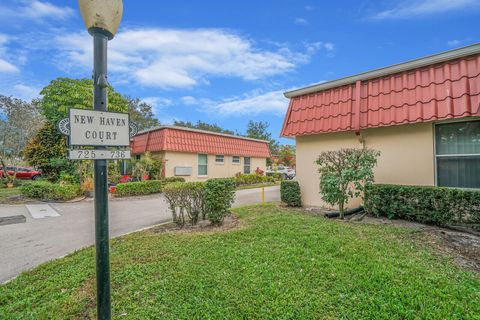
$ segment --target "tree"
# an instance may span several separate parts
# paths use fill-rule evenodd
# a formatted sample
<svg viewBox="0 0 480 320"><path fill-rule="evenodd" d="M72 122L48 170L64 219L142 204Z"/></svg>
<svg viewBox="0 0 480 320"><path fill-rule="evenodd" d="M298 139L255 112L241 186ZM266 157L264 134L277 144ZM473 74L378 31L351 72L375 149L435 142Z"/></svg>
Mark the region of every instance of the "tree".
<svg viewBox="0 0 480 320"><path fill-rule="evenodd" d="M68 151L66 138L58 133L57 129L52 123L47 121L44 125L34 137L30 139L23 151L24 158L31 165L41 170L50 180L54 181L58 179L62 171L74 172L73 162L66 160L67 149Z"/></svg>
<svg viewBox="0 0 480 320"><path fill-rule="evenodd" d="M146 130L156 127L160 126L160 121L154 117L152 106L145 102L137 98L126 97L128 104L128 111L130 115L130 120L136 123L139 131Z"/></svg>
<svg viewBox="0 0 480 320"><path fill-rule="evenodd" d="M199 121L198 120L196 124L194 124L190 122L178 121L174 121L174 125L184 127L196 129L203 130L220 133L230 134L234 135L236 133L232 131L227 129L222 128L216 124L209 124L205 122Z"/></svg>
<svg viewBox="0 0 480 320"><path fill-rule="evenodd" d="M247 137L269 141L269 147L271 155L277 154L279 150L279 144L276 140L272 138L272 134L268 131L269 123L261 121L257 122L250 120L248 124L247 129L246 135ZM270 157L267 161L267 166L272 164Z"/></svg>
<svg viewBox="0 0 480 320"><path fill-rule="evenodd" d="M66 78L59 78L52 81L41 91L42 97L38 103L41 112L47 121L40 131L29 141L24 151L25 159L32 165L42 170L47 177L52 180L56 180L59 176L61 171L65 171L74 172L74 166L72 161L67 160L67 148L66 139L56 129L56 123L61 119L67 117L69 108L93 109L93 91L92 80L84 79L79 80ZM128 100L118 93L111 87L109 87L108 94L108 111L127 112L129 108Z"/></svg>
<svg viewBox="0 0 480 320"><path fill-rule="evenodd" d="M283 145L279 147L279 164L283 164L285 166L291 167L295 167L296 163L296 153L295 146L287 145Z"/></svg>
<svg viewBox="0 0 480 320"><path fill-rule="evenodd" d="M36 102L28 102L14 98L0 95L0 166L4 167L8 164L15 165L17 161L21 159L23 149L29 140L39 129L43 123L43 119L40 114ZM16 171L13 175L9 175L7 171L3 169L3 177L9 184L13 183L16 177Z"/></svg>
<svg viewBox="0 0 480 320"><path fill-rule="evenodd" d="M41 91L42 98L39 102L40 109L45 118L53 124L56 124L59 120L68 116L68 111L70 108L89 109L93 109L93 83L91 79L81 79L57 78L44 88ZM123 112L128 112L129 108L129 104L128 100L118 93L109 85L108 96L108 111Z"/></svg>
<svg viewBox="0 0 480 320"><path fill-rule="evenodd" d="M316 162L319 168L320 178L320 192L323 200L332 205L338 205L341 219L344 217L344 207L349 198L358 197L364 193L365 188L372 184L374 180L373 168L377 165L377 157L381 154L377 150L365 149L348 148L335 151L327 151L320 154Z"/></svg>

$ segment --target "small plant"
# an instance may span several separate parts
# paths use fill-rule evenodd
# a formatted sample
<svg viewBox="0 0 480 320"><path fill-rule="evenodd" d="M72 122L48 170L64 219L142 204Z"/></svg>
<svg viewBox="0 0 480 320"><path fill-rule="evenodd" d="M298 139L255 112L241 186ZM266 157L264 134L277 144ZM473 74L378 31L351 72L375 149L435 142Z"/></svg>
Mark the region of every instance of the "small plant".
<svg viewBox="0 0 480 320"><path fill-rule="evenodd" d="M181 177L167 177L160 180L164 181L163 182L167 184L168 183L181 182L185 182L185 178Z"/></svg>
<svg viewBox="0 0 480 320"><path fill-rule="evenodd" d="M281 192L281 201L292 207L300 207L302 206L301 199L301 194L300 187L298 181L282 181L280 190Z"/></svg>
<svg viewBox="0 0 480 320"><path fill-rule="evenodd" d="M201 216L205 220L205 204L204 199L205 183L201 182L176 182L165 185L164 190L164 194L167 201L172 212L173 221L180 226L184 226L186 221L186 215L193 226L196 224Z"/></svg>
<svg viewBox="0 0 480 320"><path fill-rule="evenodd" d="M373 169L377 163L377 157L381 154L377 151L366 148L362 149L348 148L335 151L327 151L320 154L316 162L318 166L320 175L320 193L324 201L332 205L338 205L341 219L344 217L344 208L349 198L358 197L364 194L365 187L367 187L373 183L374 179Z"/></svg>
<svg viewBox="0 0 480 320"><path fill-rule="evenodd" d="M218 225L222 223L224 218L228 213L228 211L233 203L235 197L235 193L236 187L235 180L231 178L223 178L219 179L211 179L206 182L205 187L205 202L207 217L213 225Z"/></svg>

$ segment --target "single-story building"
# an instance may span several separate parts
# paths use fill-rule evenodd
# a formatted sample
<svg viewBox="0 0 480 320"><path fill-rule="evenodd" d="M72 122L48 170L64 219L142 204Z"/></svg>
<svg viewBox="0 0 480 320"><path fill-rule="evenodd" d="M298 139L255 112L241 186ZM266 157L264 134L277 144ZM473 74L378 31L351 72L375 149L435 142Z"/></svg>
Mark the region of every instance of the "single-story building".
<svg viewBox="0 0 480 320"><path fill-rule="evenodd" d="M301 187L303 202L307 205L324 206L319 193L319 176L315 162L320 152L354 147L358 148L367 147L381 152L375 172L376 183L456 187L463 188L480 188L480 43L470 46L319 84L284 93L290 102L282 130L282 136L296 138L297 178ZM349 205L357 205L361 199L354 199Z"/></svg>
<svg viewBox="0 0 480 320"><path fill-rule="evenodd" d="M238 173L250 174L255 172L257 168L266 171L266 160L270 155L268 141L261 140L226 134L188 128L173 126L162 126L150 130L139 132L132 140L131 149L134 156L139 157L146 152L150 152L154 158L164 162L164 177L170 177L179 176L184 178L188 181L200 181L212 178L232 177Z"/></svg>

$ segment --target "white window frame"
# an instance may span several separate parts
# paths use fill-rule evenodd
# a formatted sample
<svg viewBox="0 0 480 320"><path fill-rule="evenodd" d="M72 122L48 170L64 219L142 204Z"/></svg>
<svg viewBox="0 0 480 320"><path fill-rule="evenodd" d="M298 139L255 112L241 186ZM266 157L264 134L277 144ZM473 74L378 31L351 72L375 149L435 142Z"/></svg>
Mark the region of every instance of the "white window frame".
<svg viewBox="0 0 480 320"><path fill-rule="evenodd" d="M225 162L225 156L223 155L215 155L215 163L221 165L219 164L223 165Z"/></svg>
<svg viewBox="0 0 480 320"><path fill-rule="evenodd" d="M197 169L197 173L199 177L207 177L208 175L208 154L198 154L197 159L198 164ZM206 164L200 164L200 156L206 156ZM200 166L206 166L206 174L200 174Z"/></svg>
<svg viewBox="0 0 480 320"><path fill-rule="evenodd" d="M433 123L433 140L434 162L434 180L435 186L439 186L438 183L438 158L459 157L480 156L480 154L453 154L441 155L437 155L437 149L436 147L437 143L436 126L452 124L458 123L469 122L476 122L480 121L480 118L475 118L471 119L454 119L449 121L443 122ZM454 187L451 188L466 189L473 189L477 190L477 188Z"/></svg>
<svg viewBox="0 0 480 320"><path fill-rule="evenodd" d="M241 157L239 156L232 156L232 164L236 165L240 165L241 163ZM238 162L235 161L235 158L238 158Z"/></svg>

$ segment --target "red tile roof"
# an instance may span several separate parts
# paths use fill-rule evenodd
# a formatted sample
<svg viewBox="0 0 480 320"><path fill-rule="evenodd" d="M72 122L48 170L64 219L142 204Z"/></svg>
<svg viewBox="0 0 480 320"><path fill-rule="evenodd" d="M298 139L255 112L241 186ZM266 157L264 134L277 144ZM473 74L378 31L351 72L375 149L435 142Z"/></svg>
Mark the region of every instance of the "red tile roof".
<svg viewBox="0 0 480 320"><path fill-rule="evenodd" d="M140 133L132 139L131 149L133 154L140 154L148 151L152 152L167 151L195 153L200 153L256 157L266 158L270 156L269 146L267 141L241 137L181 127L166 126Z"/></svg>
<svg viewBox="0 0 480 320"><path fill-rule="evenodd" d="M292 96L282 130L282 136L295 136L331 132L345 131L394 125L473 116L480 116L480 54L472 55L373 78L363 80L358 77L350 77L354 82L335 87L324 86L328 89L321 90L322 85L318 85L319 90L315 92L296 95L292 92L285 95ZM295 91L300 93L316 89L312 87ZM402 65L396 65L397 70Z"/></svg>

